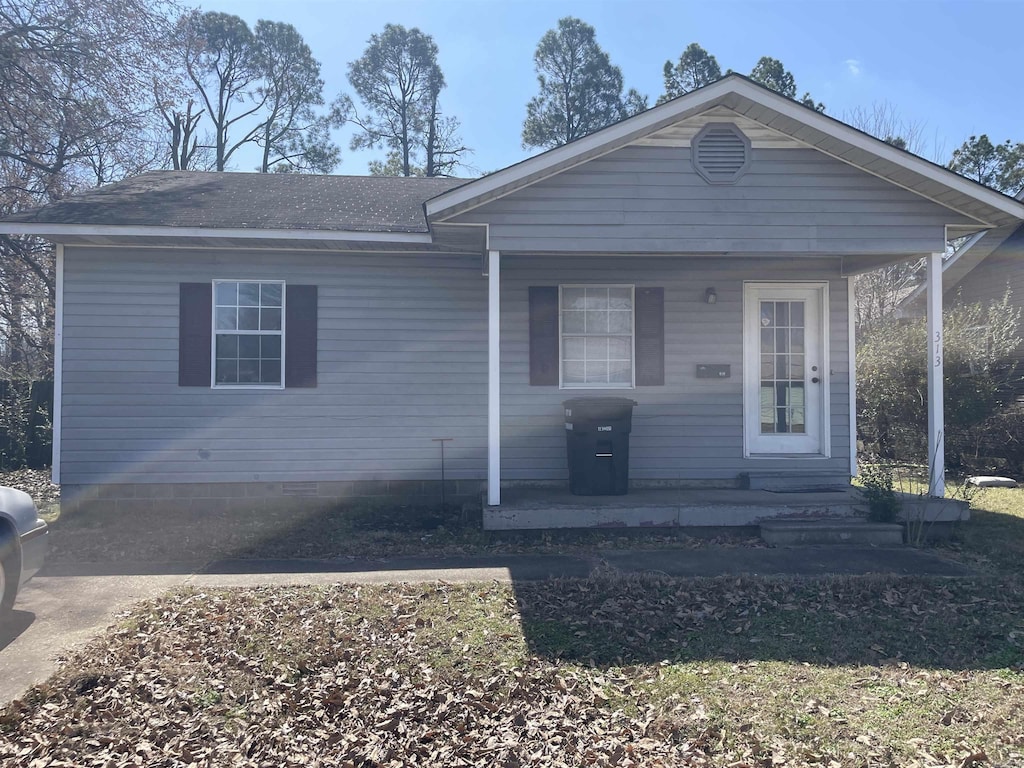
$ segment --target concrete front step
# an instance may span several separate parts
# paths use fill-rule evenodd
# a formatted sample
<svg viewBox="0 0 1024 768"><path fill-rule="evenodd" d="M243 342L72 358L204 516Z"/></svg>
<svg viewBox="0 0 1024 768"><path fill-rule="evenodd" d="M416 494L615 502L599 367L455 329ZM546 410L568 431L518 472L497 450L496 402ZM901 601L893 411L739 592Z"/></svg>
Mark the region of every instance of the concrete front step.
<svg viewBox="0 0 1024 768"><path fill-rule="evenodd" d="M793 472L782 472L777 471L749 471L741 475L742 487L749 490L762 490L778 492L815 492L848 487L850 483L850 473L820 470Z"/></svg>
<svg viewBox="0 0 1024 768"><path fill-rule="evenodd" d="M799 545L819 545L823 544L844 545L898 546L903 544L903 526L899 524L876 523L859 520L783 520L762 521L760 525L761 538L768 544L784 546Z"/></svg>

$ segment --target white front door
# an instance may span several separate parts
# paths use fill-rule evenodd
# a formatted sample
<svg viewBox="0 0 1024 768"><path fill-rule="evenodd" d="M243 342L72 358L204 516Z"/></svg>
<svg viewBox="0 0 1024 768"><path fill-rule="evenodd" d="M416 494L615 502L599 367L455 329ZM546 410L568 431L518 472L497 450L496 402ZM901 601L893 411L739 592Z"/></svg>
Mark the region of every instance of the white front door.
<svg viewBox="0 0 1024 768"><path fill-rule="evenodd" d="M827 406L828 394L827 329L827 283L745 283L744 288L744 400L745 456L808 455L827 456L829 452Z"/></svg>

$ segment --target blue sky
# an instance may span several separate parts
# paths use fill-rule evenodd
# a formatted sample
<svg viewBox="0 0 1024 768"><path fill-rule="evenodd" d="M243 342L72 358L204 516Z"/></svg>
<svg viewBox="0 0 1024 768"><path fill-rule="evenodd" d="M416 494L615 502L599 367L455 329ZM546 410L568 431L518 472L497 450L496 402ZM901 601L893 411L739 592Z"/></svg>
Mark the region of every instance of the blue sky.
<svg viewBox="0 0 1024 768"><path fill-rule="evenodd" d="M796 78L798 89L825 103L829 114L842 120L851 110L888 100L903 118L919 125L929 146L922 154L941 163L971 134L987 133L993 141L1024 141L1024 113L1019 61L1020 31L1024 26L1024 3L1017 0L931 1L919 0L786 2L782 0L590 0L586 2L551 0L221 0L204 4L202 8L238 14L252 25L260 18L291 23L298 29L322 64L328 100L350 89L346 77L347 63L362 54L369 36L390 22L418 28L435 37L448 86L442 97L442 108L462 121L464 141L476 151L470 162L481 171L493 171L534 153L521 148L520 134L526 103L537 90L532 54L540 37L564 15L577 16L595 27L598 41L622 71L627 85L650 95L652 105L662 90L661 70L666 59L677 58L689 42L697 42L717 57L721 66L746 74L763 54L779 58ZM365 175L368 161L384 153L349 151L349 131L341 130L336 137L344 151L336 173ZM241 156L236 169L249 171L257 160Z"/></svg>

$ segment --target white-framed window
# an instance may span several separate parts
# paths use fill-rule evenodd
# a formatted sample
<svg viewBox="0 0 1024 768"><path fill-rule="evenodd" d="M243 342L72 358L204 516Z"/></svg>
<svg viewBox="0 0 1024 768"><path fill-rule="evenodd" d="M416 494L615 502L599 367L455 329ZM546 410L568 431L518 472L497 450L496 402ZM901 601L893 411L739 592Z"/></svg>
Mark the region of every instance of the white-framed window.
<svg viewBox="0 0 1024 768"><path fill-rule="evenodd" d="M578 388L633 388L635 379L634 352L634 285L560 285L559 290L559 309L560 387L565 389Z"/></svg>
<svg viewBox="0 0 1024 768"><path fill-rule="evenodd" d="M221 388L283 388L285 350L284 323L285 285L284 281L234 280L214 280L213 285L213 386Z"/></svg>

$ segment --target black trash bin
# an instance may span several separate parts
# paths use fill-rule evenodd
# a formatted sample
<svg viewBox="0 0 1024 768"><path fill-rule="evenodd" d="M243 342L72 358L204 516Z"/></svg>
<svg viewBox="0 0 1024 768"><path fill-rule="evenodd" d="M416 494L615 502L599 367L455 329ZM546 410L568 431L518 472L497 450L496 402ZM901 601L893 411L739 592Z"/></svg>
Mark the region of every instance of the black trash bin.
<svg viewBox="0 0 1024 768"><path fill-rule="evenodd" d="M628 491L629 439L632 411L637 402L627 398L602 397L598 398L576 398L564 401L570 492L574 495L592 496L605 495L625 495Z"/></svg>

